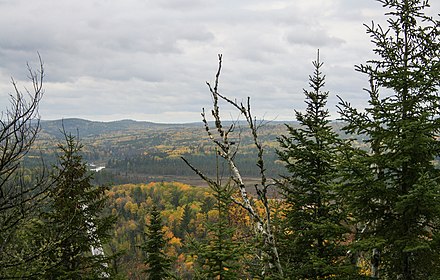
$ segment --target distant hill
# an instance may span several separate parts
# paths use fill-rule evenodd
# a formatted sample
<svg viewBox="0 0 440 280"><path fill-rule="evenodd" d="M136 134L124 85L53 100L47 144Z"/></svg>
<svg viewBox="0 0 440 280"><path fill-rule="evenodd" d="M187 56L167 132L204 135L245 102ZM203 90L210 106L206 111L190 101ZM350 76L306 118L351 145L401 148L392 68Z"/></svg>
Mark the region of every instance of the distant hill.
<svg viewBox="0 0 440 280"><path fill-rule="evenodd" d="M161 140L167 140L166 142L173 144L173 139L178 139L172 135L177 132L185 134L189 132L189 137L193 140L199 141L206 136L205 128L202 122L188 123L157 123L145 121L139 121L127 119L123 120L105 122L101 121L94 121L77 118L66 118L68 119L50 120L41 120L41 131L39 137L41 139L62 139L62 133L63 127L66 132L80 137L81 141L93 139L100 138L105 142L110 138L114 139L116 137L122 138L136 135L136 138L143 138L153 136L156 138L156 143ZM282 134L287 134L286 123L294 127L299 125L297 121L261 121L260 135L267 140L267 136L274 140ZM243 121L236 122L228 121L224 121L222 126L227 127L234 123L236 126L236 130L247 131L247 124ZM332 120L331 124L336 132L344 138L347 137L341 129L344 123ZM214 122L209 122L211 129L214 129Z"/></svg>
<svg viewBox="0 0 440 280"><path fill-rule="evenodd" d="M139 130L162 129L182 127L196 127L202 125L197 123L189 124L166 124L143 121L128 120L111 121L109 122L93 121L77 118L67 118L69 119L51 120L41 120L41 125L42 133L47 134L56 138L60 138L62 134L63 125L66 132L76 135L78 132L81 137L97 136L114 132L129 131Z"/></svg>
<svg viewBox="0 0 440 280"><path fill-rule="evenodd" d="M102 135L115 132L149 130L156 129L160 130L165 129L204 129L202 122L169 124L149 122L147 121L139 121L127 119L123 120L105 122L99 121L94 121L77 118L65 118L67 119L51 120L41 120L41 128L43 134L58 138L62 137L62 133L63 125L66 132L76 135L79 132L80 137L90 137ZM284 123L295 124L295 122L275 121L264 123L270 126L284 124ZM226 121L223 123L226 127L230 125L234 122ZM242 121L235 123L241 126L247 125ZM213 125L212 121L209 125Z"/></svg>
<svg viewBox="0 0 440 280"><path fill-rule="evenodd" d="M96 175L96 179L101 183L137 183L168 180L176 180L177 176L190 178L186 181L179 178L180 181L190 183L196 176L192 170L180 159L182 155L201 170L211 175L216 173L216 159L214 146L207 135L203 123L163 124L143 121L125 120L107 122L93 121L75 118L61 120L41 121L41 131L38 136L34 151L28 155L29 164L40 164L37 159L40 152L44 155L47 162L56 162L56 145L63 142L62 129L74 135L79 135L80 142L84 145L83 154L85 160L101 169ZM239 152L236 159L244 176L258 178L258 168L256 168L256 156L252 138L245 122L237 122L234 131L230 133L229 138L232 142L239 143ZM266 168L269 176L273 177L283 172L284 168L278 162L275 150L278 146L276 138L288 133L283 121L264 122L259 131L259 137L263 144L265 150ZM340 132L341 123L334 122L335 131ZM223 122L224 127L229 126L233 122ZM297 122L289 122L293 126L298 126ZM215 126L210 122L211 128Z"/></svg>

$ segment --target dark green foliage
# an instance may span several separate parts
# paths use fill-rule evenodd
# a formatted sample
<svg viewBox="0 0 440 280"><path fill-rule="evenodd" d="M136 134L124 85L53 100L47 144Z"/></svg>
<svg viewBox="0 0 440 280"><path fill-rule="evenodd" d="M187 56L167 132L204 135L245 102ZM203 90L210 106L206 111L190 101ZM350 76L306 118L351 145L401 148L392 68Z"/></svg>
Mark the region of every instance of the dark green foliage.
<svg viewBox="0 0 440 280"><path fill-rule="evenodd" d="M164 153L155 153L147 155L135 155L121 159L110 160L107 165L110 170L122 172L128 172L128 174L145 174L153 176L164 175L185 176L189 176L193 175L192 170L188 169L184 162L180 158L170 157ZM189 154L184 154L185 157L196 165L201 166L201 170L209 175L215 176L217 168L215 164L215 153L208 153L195 155ZM242 154L237 154L237 163L244 176L255 177L259 176L259 171L255 167L255 161L256 153L247 152ZM276 176L280 166L275 162L276 156L273 149L267 149L267 171L269 175ZM225 165L222 171L227 175L230 173L227 165Z"/></svg>
<svg viewBox="0 0 440 280"><path fill-rule="evenodd" d="M148 279L155 280L167 279L170 275L169 271L171 264L169 257L165 255L164 250L165 246L167 242L164 237L162 222L160 213L154 204L150 212L150 222L147 226L146 238L145 242L140 246L145 254L145 263L149 267L144 271L147 273Z"/></svg>
<svg viewBox="0 0 440 280"><path fill-rule="evenodd" d="M72 135L65 135L66 144L58 146L61 152L59 156L59 165L54 167L54 177L57 183L50 193L51 204L48 208L42 219L44 223L41 227L44 231L42 238L57 245L42 256L41 263L45 270L43 278L48 279L96 279L109 274L107 266L108 259L102 254L91 254L91 248L99 249L109 239L109 230L113 227L114 218L109 216L102 216L103 211L106 206L105 187L91 185L91 176L80 154L82 146Z"/></svg>
<svg viewBox="0 0 440 280"><path fill-rule="evenodd" d="M197 257L197 277L200 279L217 279L221 280L230 279L241 279L241 277L244 274L242 260L245 252L243 243L235 239L234 234L237 231L231 221L231 217L229 213L229 207L232 202L231 197L233 190L228 183L224 186L218 184L211 186L216 201L214 209L218 215L215 220L207 222L206 227L207 231L207 235L205 239L199 242L193 240L192 248L193 252Z"/></svg>
<svg viewBox="0 0 440 280"><path fill-rule="evenodd" d="M186 235L194 231L194 227L195 226L191 225L191 220L193 220L194 216L192 212L191 208L189 204L186 204L183 209L183 213L182 218L180 222L180 228L179 233L177 236L183 240L187 239L186 238Z"/></svg>
<svg viewBox="0 0 440 280"><path fill-rule="evenodd" d="M308 78L311 91L304 90L307 107L305 113L296 111L296 118L300 125L298 129L287 125L289 134L279 137L280 148L278 155L285 165L289 173L280 184L286 201L285 219L282 223L282 232L280 240L280 254L287 275L292 279L324 279L331 276L341 278L346 277L354 272L353 266L345 261L345 257L348 250L344 244L347 240L349 231L344 222L346 218L346 213L342 208L337 195L336 187L339 182L337 167L340 153L341 142L329 123L329 112L325 107L329 92L322 92L325 77L321 72L322 62L318 59L313 62L314 74Z"/></svg>
<svg viewBox="0 0 440 280"><path fill-rule="evenodd" d="M434 161L440 155L440 143L437 139L440 131L439 113L440 103L438 91L440 83L440 70L439 21L428 17L423 13L428 1L412 0L387 1L379 0L389 10L388 29L374 24L367 26L367 32L372 39L378 59L369 61L364 65L357 66L357 70L367 75L370 81L369 98L369 105L365 112L358 111L345 102L341 101L340 110L343 120L348 123L344 130L349 133L363 135L370 150L366 151L355 150L347 154L347 184L345 194L362 231L359 235L357 245L369 250L375 248L380 250L381 256L379 267L380 276L389 279L439 279L440 264L439 229L440 205L437 200L440 189L440 171L435 165Z"/></svg>

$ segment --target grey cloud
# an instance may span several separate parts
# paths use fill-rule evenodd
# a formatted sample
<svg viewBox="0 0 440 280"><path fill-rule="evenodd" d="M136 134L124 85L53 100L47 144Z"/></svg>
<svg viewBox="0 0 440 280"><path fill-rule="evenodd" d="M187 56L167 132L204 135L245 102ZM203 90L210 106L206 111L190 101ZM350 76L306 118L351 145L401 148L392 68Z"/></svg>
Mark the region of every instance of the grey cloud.
<svg viewBox="0 0 440 280"><path fill-rule="evenodd" d="M321 49L329 90L344 96L354 103L361 103L363 79L352 67L371 58L371 45L362 25L383 12L376 1L326 0L291 1L237 0L127 0L121 1L99 0L40 0L36 1L14 0L0 1L0 89L9 88L9 76L13 76L26 86L26 61L36 66L38 50L42 56L46 67L46 94L42 106L42 117L91 117L102 120L116 118L147 118L152 121L171 121L175 112L175 121L187 120L198 121L201 107L209 107L211 100L204 81L212 81L217 68L217 53L224 53L224 64L220 88L228 96L242 100L251 95L255 113L292 119L293 108L303 108L302 88L307 86L307 78L312 70L311 62L315 57L317 48ZM433 9L439 8L440 3L433 3Z"/></svg>
<svg viewBox="0 0 440 280"><path fill-rule="evenodd" d="M290 44L308 45L313 47L318 48L325 46L337 47L345 43L345 40L327 34L325 30L318 28L318 29L308 26L302 26L295 29L296 30L292 30L286 34L286 39Z"/></svg>
<svg viewBox="0 0 440 280"><path fill-rule="evenodd" d="M160 1L147 1L152 5L167 10L171 10L181 12L187 12L192 10L199 9L209 8L211 5L216 3L215 1L209 0L164 0Z"/></svg>

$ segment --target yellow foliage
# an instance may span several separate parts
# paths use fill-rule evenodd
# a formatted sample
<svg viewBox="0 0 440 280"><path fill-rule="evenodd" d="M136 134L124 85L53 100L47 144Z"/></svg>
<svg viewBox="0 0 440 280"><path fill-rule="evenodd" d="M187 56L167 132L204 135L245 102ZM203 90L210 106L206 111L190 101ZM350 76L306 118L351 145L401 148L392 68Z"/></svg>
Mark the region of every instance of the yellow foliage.
<svg viewBox="0 0 440 280"><path fill-rule="evenodd" d="M138 210L138 206L137 204L130 201L129 201L125 204L124 209L127 211L133 214L136 214Z"/></svg>
<svg viewBox="0 0 440 280"><path fill-rule="evenodd" d="M133 184L125 184L123 185L120 186L125 190L128 190L133 188L137 185Z"/></svg>
<svg viewBox="0 0 440 280"><path fill-rule="evenodd" d="M214 221L217 220L219 215L217 210L210 210L208 213L208 218L210 221Z"/></svg>
<svg viewBox="0 0 440 280"><path fill-rule="evenodd" d="M191 256L190 254L186 255L185 253L181 253L177 258L177 262L181 264L184 271L193 271L194 269L194 263L197 258L197 256Z"/></svg>
<svg viewBox="0 0 440 280"><path fill-rule="evenodd" d="M190 209L197 213L200 211L201 211L200 203L193 203L190 205Z"/></svg>
<svg viewBox="0 0 440 280"><path fill-rule="evenodd" d="M115 192L110 190L106 192L107 196L111 199L113 199L115 195Z"/></svg>
<svg viewBox="0 0 440 280"><path fill-rule="evenodd" d="M155 146L155 148L161 151L167 151L173 149L173 146L162 145L159 145Z"/></svg>
<svg viewBox="0 0 440 280"><path fill-rule="evenodd" d="M167 239L171 240L174 236L174 235L170 228L166 226L163 227L164 234L164 238Z"/></svg>
<svg viewBox="0 0 440 280"><path fill-rule="evenodd" d="M174 236L174 237L171 238L168 243L171 245L175 246L179 246L180 247L182 245L181 240L180 238Z"/></svg>
<svg viewBox="0 0 440 280"><path fill-rule="evenodd" d="M360 269L360 271L359 271L361 275L371 276L370 263L369 261L364 258L360 258L358 261L357 265Z"/></svg>
<svg viewBox="0 0 440 280"><path fill-rule="evenodd" d="M179 209L175 210L170 209L168 210L163 210L161 213L162 218L169 224L171 224L175 221L177 221L181 218L182 214L182 211L179 211Z"/></svg>
<svg viewBox="0 0 440 280"><path fill-rule="evenodd" d="M169 246L166 251L165 254L168 256L173 258L174 257L177 255L177 251L176 247L172 246Z"/></svg>
<svg viewBox="0 0 440 280"><path fill-rule="evenodd" d="M133 231L134 230L137 228L137 225L135 221L133 220L128 220L127 223L127 228Z"/></svg>
<svg viewBox="0 0 440 280"><path fill-rule="evenodd" d="M179 157L183 155L191 152L190 148L185 146L181 147L176 147L168 151L168 155L171 157Z"/></svg>
<svg viewBox="0 0 440 280"><path fill-rule="evenodd" d="M120 205L123 204L124 201L125 203L126 199L122 197L119 197L115 200L116 204Z"/></svg>
<svg viewBox="0 0 440 280"><path fill-rule="evenodd" d="M177 182L173 182L172 184L182 191L184 192L190 190L192 187L189 185L183 183Z"/></svg>
<svg viewBox="0 0 440 280"><path fill-rule="evenodd" d="M152 207L154 203L152 198L151 197L147 197L146 202L145 200L145 204L147 208L151 208Z"/></svg>

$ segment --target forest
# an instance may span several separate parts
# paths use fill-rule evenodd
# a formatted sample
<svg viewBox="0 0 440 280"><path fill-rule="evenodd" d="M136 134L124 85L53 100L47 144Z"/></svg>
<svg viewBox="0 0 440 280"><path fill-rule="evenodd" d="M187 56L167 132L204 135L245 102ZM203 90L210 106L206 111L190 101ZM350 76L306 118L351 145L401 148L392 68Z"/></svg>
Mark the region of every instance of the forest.
<svg viewBox="0 0 440 280"><path fill-rule="evenodd" d="M165 176L173 181L177 178L192 181L198 177L180 158L182 156L203 167L203 171L211 175L215 173L215 150L204 133L203 124L182 124L176 125L158 124L130 121L123 125L118 122L101 123L76 119L67 119L60 121L42 121L41 130L29 155L27 165L39 165L39 155L43 151L46 162L56 162L56 143L60 142L63 136L59 128L63 125L66 131L73 134L78 132L78 136L85 147L83 152L84 160L95 165L105 167L95 175L96 182L101 184L126 183L142 183L150 181L160 181ZM281 122L269 122L259 129L259 134L266 149L267 168L270 176L274 177L278 175L281 166L275 153L276 143L276 137L284 131L285 125ZM256 155L253 150L250 136L247 131L243 131L233 140L240 144L241 153L237 155L237 161L245 177L258 177L258 171L254 167L254 160ZM244 124L236 123L237 130ZM333 126L338 127L337 122Z"/></svg>
<svg viewBox="0 0 440 280"><path fill-rule="evenodd" d="M406 279L440 279L440 171L438 161L440 154L440 42L439 19L427 16L428 0L378 0L384 7L387 27L371 22L365 25L375 57L354 67L370 83L363 93L369 104L364 108L354 108L348 100L338 98L339 121L331 121L327 101L331 92L325 90L325 66L318 49L308 83L303 90L306 109L294 112L294 120L284 123L264 121L253 115L251 100L238 101L221 90L223 56L218 54L218 68L213 81L207 83L207 91L212 97L211 107L201 112L201 124L169 125L127 120L109 123L72 119L57 121L40 121L39 106L44 98L44 64L40 56L40 69L27 68L31 84L23 93L14 81L10 107L1 114L0 125L0 279ZM241 116L240 121L225 120L222 113L225 108L236 110Z"/></svg>

